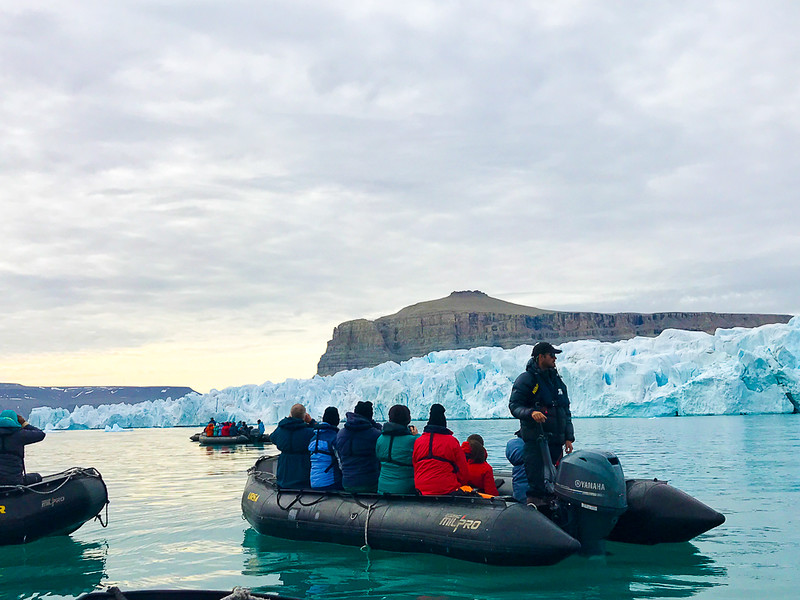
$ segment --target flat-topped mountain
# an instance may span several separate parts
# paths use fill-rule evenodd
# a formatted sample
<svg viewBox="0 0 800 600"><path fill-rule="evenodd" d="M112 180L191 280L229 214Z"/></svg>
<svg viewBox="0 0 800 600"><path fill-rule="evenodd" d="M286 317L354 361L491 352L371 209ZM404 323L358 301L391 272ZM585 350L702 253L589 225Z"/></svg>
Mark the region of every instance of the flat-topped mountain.
<svg viewBox="0 0 800 600"><path fill-rule="evenodd" d="M717 328L754 327L770 323L787 323L792 315L716 313L709 312L617 313L571 312L547 310L515 304L491 297L481 291L457 291L444 298L415 304L390 315L373 320L359 319L345 322L337 326L318 365L318 375L330 375L342 370L371 367L387 361L399 362L440 350L465 349L481 346L509 348L544 340L555 344L583 339L614 341L640 336L655 336L670 328L713 333Z"/></svg>
<svg viewBox="0 0 800 600"><path fill-rule="evenodd" d="M124 386L51 387L41 387L27 386L11 383L0 383L0 409L11 409L27 417L32 408L44 406L73 410L76 406L126 403L133 404L145 401L171 398L175 400L193 392L189 387L154 386L148 387Z"/></svg>

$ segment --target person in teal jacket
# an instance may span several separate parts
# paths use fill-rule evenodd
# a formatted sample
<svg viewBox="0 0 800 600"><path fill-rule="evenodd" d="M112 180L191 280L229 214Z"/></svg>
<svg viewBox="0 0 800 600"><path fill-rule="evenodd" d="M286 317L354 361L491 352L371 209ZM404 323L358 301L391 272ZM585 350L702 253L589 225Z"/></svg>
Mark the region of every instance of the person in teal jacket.
<svg viewBox="0 0 800 600"><path fill-rule="evenodd" d="M376 442L375 451L381 465L378 486L378 493L404 494L415 494L414 471L412 463L412 453L415 440L420 436L415 426L410 425L411 417L408 407L403 405L395 405L388 411L389 421L383 425L382 433Z"/></svg>

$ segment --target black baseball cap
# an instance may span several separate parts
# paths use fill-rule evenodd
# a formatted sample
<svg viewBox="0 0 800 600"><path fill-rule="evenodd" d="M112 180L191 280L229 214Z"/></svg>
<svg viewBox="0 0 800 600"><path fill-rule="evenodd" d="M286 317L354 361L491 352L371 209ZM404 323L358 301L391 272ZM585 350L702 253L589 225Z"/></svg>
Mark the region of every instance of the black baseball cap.
<svg viewBox="0 0 800 600"><path fill-rule="evenodd" d="M562 352L562 350L556 348L548 342L539 342L534 345L531 356L537 356L541 354L557 354Z"/></svg>

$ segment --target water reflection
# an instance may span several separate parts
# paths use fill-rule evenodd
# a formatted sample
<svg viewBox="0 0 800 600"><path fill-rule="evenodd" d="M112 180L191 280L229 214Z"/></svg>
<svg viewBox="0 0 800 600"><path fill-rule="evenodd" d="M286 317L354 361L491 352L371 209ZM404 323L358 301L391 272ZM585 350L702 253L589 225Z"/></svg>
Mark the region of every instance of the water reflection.
<svg viewBox="0 0 800 600"><path fill-rule="evenodd" d="M106 567L108 548L106 542L81 542L67 536L60 536L41 539L30 544L0 547L0 586L3 598L35 598L48 595L65 596L78 596L96 588L107 578Z"/></svg>
<svg viewBox="0 0 800 600"><path fill-rule="evenodd" d="M691 544L676 544L652 547L609 543L609 555L599 559L572 558L554 567L530 568L492 567L421 554L405 554L374 551L362 552L358 548L272 538L248 529L244 535L244 575L268 577L260 591L271 591L306 598L421 598L428 597L505 599L526 598L577 600L632 600L656 598L689 598L706 589L722 585L727 574L725 570Z"/></svg>

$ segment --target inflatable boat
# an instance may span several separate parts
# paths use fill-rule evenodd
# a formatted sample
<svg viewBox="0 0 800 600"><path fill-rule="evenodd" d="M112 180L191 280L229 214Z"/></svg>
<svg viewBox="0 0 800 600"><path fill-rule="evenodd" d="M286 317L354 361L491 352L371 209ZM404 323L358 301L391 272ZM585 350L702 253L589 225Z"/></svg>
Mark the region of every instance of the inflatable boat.
<svg viewBox="0 0 800 600"><path fill-rule="evenodd" d="M202 445L226 445L270 443L269 434L264 434L254 433L249 436L245 435L229 436L208 436L200 434L197 441Z"/></svg>
<svg viewBox="0 0 800 600"><path fill-rule="evenodd" d="M100 517L101 510L108 504L107 488L99 472L93 468L74 467L66 471L43 477L42 482L26 485L0 486L0 545L22 544L47 536L66 535L75 531L87 521L96 517L105 525Z"/></svg>
<svg viewBox="0 0 800 600"><path fill-rule="evenodd" d="M405 552L426 552L487 564L540 566L554 564L575 553L603 554L605 540L642 544L685 541L724 522L724 516L663 481L625 480L617 456L605 451L579 450L561 459L554 483L556 499L550 506L540 510L517 501L510 495L487 498L468 496L430 496L355 494L282 489L277 486L274 475L275 457L261 457L249 471L241 503L244 516L258 533L289 539L319 541Z"/></svg>

